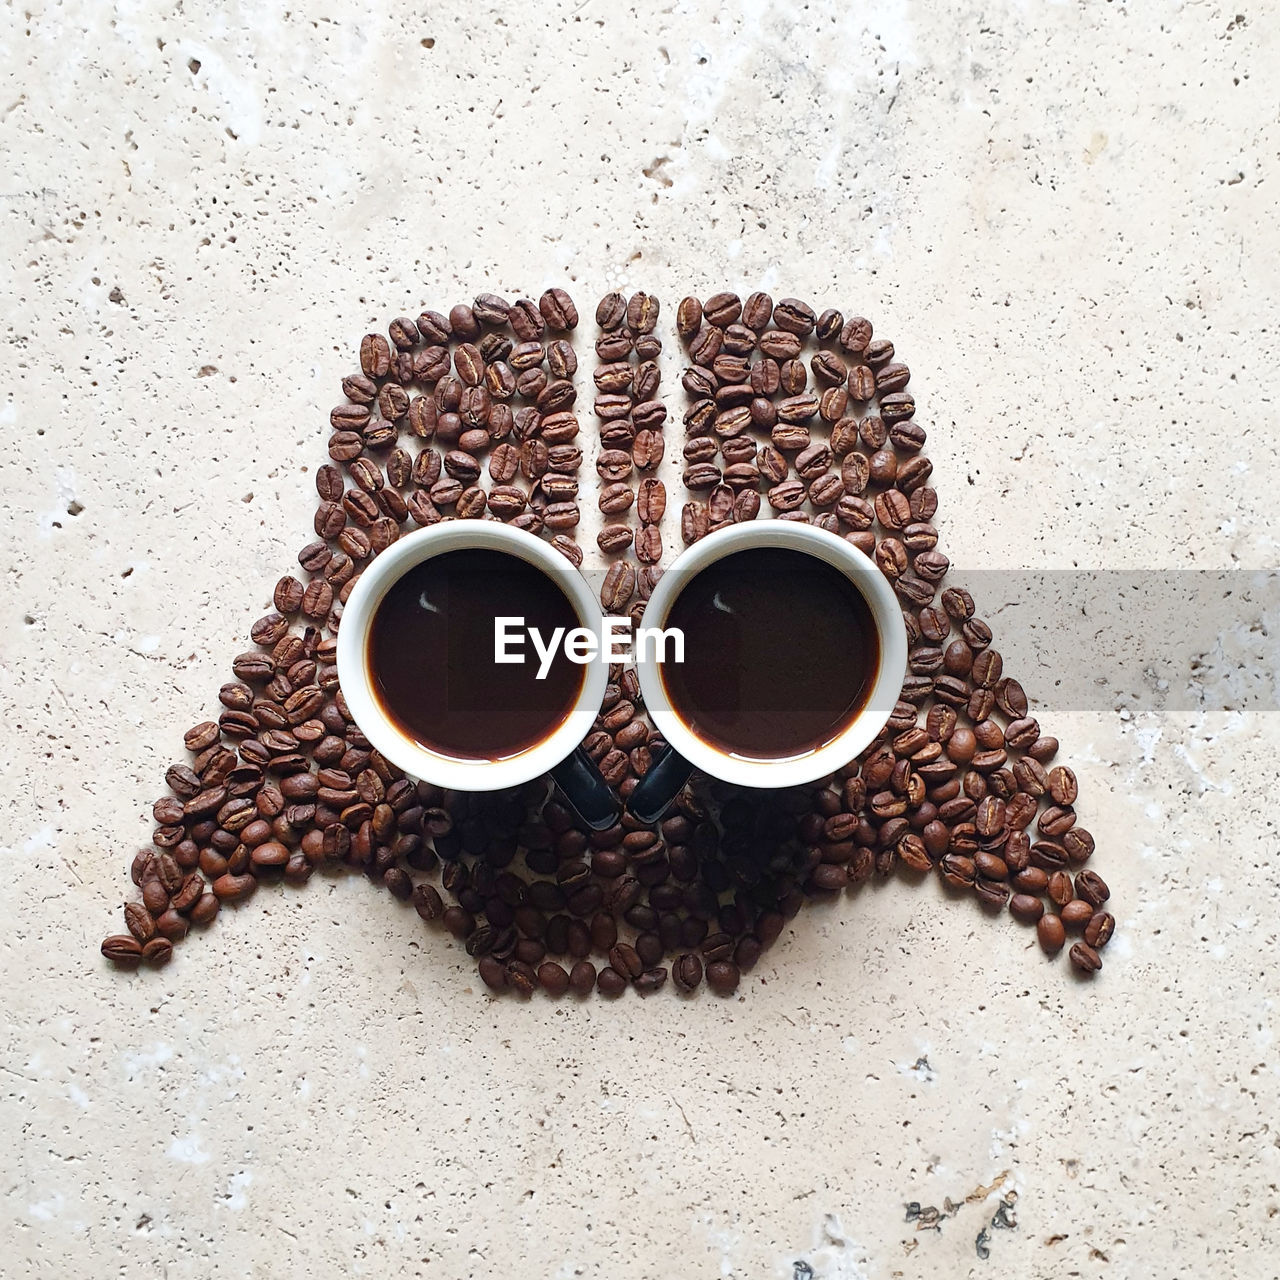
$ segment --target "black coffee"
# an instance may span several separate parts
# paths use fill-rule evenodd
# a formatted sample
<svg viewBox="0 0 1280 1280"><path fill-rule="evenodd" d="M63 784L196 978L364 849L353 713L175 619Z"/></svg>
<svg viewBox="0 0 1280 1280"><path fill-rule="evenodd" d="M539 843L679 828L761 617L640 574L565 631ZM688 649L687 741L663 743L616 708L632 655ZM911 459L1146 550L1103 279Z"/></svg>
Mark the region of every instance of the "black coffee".
<svg viewBox="0 0 1280 1280"><path fill-rule="evenodd" d="M729 555L693 576L676 598L663 627L682 629L685 639L684 663L665 661L660 669L665 691L675 713L700 739L729 754L756 759L792 758L814 752L838 737L864 708L874 684L881 656L871 608L857 587L841 571L806 553L780 548L758 548Z"/></svg>
<svg viewBox="0 0 1280 1280"><path fill-rule="evenodd" d="M586 668L569 660L559 646L544 679L537 679L540 661L526 634L521 663L495 663L495 618L520 617L549 641L557 627L570 631L581 625L572 604L556 582L542 570L510 554L482 549L465 549L442 554L417 565L394 584L377 608L370 629L367 654L375 695L383 712L409 737L438 754L465 759L502 760L518 754L541 742L566 721L582 688Z"/></svg>

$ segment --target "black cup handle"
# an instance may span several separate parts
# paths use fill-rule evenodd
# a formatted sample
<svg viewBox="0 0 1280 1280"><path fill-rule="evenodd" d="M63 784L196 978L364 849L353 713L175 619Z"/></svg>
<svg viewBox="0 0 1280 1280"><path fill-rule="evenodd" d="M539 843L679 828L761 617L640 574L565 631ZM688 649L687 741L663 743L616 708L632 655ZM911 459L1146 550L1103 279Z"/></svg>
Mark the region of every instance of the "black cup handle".
<svg viewBox="0 0 1280 1280"><path fill-rule="evenodd" d="M693 766L672 748L668 747L639 782L627 800L627 810L639 821L646 824L658 823L693 772Z"/></svg>
<svg viewBox="0 0 1280 1280"><path fill-rule="evenodd" d="M595 763L583 748L579 747L551 770L551 776L579 819L592 831L606 830L618 821L621 807L617 797L605 781Z"/></svg>

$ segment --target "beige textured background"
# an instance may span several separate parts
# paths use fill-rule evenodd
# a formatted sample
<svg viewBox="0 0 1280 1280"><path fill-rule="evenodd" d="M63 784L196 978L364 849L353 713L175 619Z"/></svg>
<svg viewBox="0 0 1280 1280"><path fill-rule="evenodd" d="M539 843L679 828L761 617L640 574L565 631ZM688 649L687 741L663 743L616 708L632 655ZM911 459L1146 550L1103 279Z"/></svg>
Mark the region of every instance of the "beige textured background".
<svg viewBox="0 0 1280 1280"><path fill-rule="evenodd" d="M708 1L404 8L31 1L0 16L0 274L4 298L3 873L0 907L0 1273L6 1276L785 1277L1002 1276L1273 1277L1280 1211L1275 1003L1274 714L1228 706L1223 687L1202 680L1180 709L1060 706L1031 645L1001 645L1075 769L1122 929L1091 986L1041 959L1029 932L903 882L801 916L732 1001L490 1002L460 951L364 882L316 878L304 892L268 891L183 946L168 970L120 977L99 961L160 781L306 533L328 409L362 332L424 305L566 284L587 314L606 285L646 286L672 308L683 292L763 286L870 315L911 365L935 464L945 545L958 569L1274 565L1277 242L1276 14L1200 3L749 3L733 18ZM974 1251L997 1194L916 1235L902 1206L958 1199L1004 1174L1018 1193L1016 1230L994 1232L986 1263Z"/></svg>

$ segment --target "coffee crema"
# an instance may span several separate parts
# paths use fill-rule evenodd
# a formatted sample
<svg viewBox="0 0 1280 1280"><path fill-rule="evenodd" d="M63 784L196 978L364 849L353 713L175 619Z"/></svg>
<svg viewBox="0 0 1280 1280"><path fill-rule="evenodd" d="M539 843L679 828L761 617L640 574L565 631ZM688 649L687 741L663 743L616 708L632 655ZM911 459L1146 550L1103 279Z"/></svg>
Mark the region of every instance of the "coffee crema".
<svg viewBox="0 0 1280 1280"><path fill-rule="evenodd" d="M684 631L684 663L662 663L659 675L672 710L695 735L718 750L740 758L770 760L798 758L824 748L848 728L867 704L879 670L880 644L871 608L859 589L843 572L815 556L785 548L754 548L733 553L697 572L680 590L663 625Z"/></svg>
<svg viewBox="0 0 1280 1280"><path fill-rule="evenodd" d="M511 615L549 635L559 626L569 630L581 625L572 603L550 574L512 554L484 549L460 549L427 559L396 580L378 605L369 630L367 658L373 692L380 709L409 738L436 754L464 760L504 760L523 753L547 738L566 722L583 687L585 668L569 660L559 647L543 680L537 678L539 663L530 655L521 663L494 662L495 618Z"/></svg>

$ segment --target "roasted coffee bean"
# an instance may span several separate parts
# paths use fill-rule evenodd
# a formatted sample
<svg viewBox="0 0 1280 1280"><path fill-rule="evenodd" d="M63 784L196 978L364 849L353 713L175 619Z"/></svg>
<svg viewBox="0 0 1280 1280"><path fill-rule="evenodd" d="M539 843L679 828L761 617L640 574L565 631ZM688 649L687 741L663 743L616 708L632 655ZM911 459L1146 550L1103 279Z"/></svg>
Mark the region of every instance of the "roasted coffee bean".
<svg viewBox="0 0 1280 1280"><path fill-rule="evenodd" d="M1069 954L1070 961L1075 968L1085 973L1094 973L1101 969L1102 962L1097 950L1085 942L1078 942L1071 947Z"/></svg>
<svg viewBox="0 0 1280 1280"><path fill-rule="evenodd" d="M1063 906L1061 910L1061 916L1064 926L1071 930L1077 930L1084 929L1092 919L1095 910L1093 905L1081 898L1074 898Z"/></svg>
<svg viewBox="0 0 1280 1280"><path fill-rule="evenodd" d="M704 491L712 488L719 484L721 479L720 469L710 462L700 462L693 464L685 469L683 480L686 488L695 491Z"/></svg>
<svg viewBox="0 0 1280 1280"><path fill-rule="evenodd" d="M1057 907L1063 908L1074 898L1074 892L1070 876L1064 871L1056 871L1048 876L1046 888L1048 895Z"/></svg>
<svg viewBox="0 0 1280 1280"><path fill-rule="evenodd" d="M647 524L659 524L665 512L667 499L665 486L661 480L651 477L641 481L638 488L637 501L637 513L641 521Z"/></svg>
<svg viewBox="0 0 1280 1280"><path fill-rule="evenodd" d="M1040 898L1026 893L1016 893L1009 899L1009 910L1014 917L1024 923L1034 923L1040 920L1044 913L1044 906Z"/></svg>
<svg viewBox="0 0 1280 1280"><path fill-rule="evenodd" d="M723 329L737 322L742 313L742 302L736 294L729 292L721 292L708 297L702 305L702 313L707 322Z"/></svg>
<svg viewBox="0 0 1280 1280"><path fill-rule="evenodd" d="M740 981L740 970L736 964L727 960L716 960L706 964L705 977L708 986L716 995L727 996L736 991Z"/></svg>
<svg viewBox="0 0 1280 1280"><path fill-rule="evenodd" d="M672 967L672 979L679 990L686 993L692 992L701 984L703 977L703 965L699 956L691 952L687 952L680 955Z"/></svg>
<svg viewBox="0 0 1280 1280"><path fill-rule="evenodd" d="M539 300L539 308L548 328L561 332L573 330L577 326L579 317L575 304L569 294L562 288L554 287L544 291Z"/></svg>
<svg viewBox="0 0 1280 1280"><path fill-rule="evenodd" d="M600 510L607 514L616 514L628 510L634 501L635 495L630 485L621 482L604 485L599 495L597 504Z"/></svg>
<svg viewBox="0 0 1280 1280"><path fill-rule="evenodd" d="M625 317L628 328L635 334L647 334L652 332L656 326L659 310L659 303L657 298L642 292L635 292L627 303Z"/></svg>
<svg viewBox="0 0 1280 1280"><path fill-rule="evenodd" d="M1093 871L1087 870L1077 873L1075 877L1075 891L1078 896L1096 908L1100 907L1109 899L1110 893L1105 881Z"/></svg>
<svg viewBox="0 0 1280 1280"><path fill-rule="evenodd" d="M688 296L681 301L677 309L676 318L677 331L682 338L687 340L697 333L701 326L704 313L701 302L696 297Z"/></svg>
<svg viewBox="0 0 1280 1280"><path fill-rule="evenodd" d="M1054 838L1062 835L1075 825L1076 815L1069 807L1056 805L1041 812L1037 821L1037 829L1042 835Z"/></svg>
<svg viewBox="0 0 1280 1280"><path fill-rule="evenodd" d="M155 936L155 922L150 912L142 903L126 903L124 910L126 924L132 936L140 943L145 943Z"/></svg>
<svg viewBox="0 0 1280 1280"><path fill-rule="evenodd" d="M790 480L771 487L766 494L767 499L774 510L781 512L789 512L797 510L805 500L807 492L803 483L797 480Z"/></svg>
<svg viewBox="0 0 1280 1280"><path fill-rule="evenodd" d="M1096 911L1084 927L1084 940L1088 945L1096 950L1104 948L1114 933L1115 920L1112 915L1104 911Z"/></svg>
<svg viewBox="0 0 1280 1280"><path fill-rule="evenodd" d="M134 967L141 961L143 953L142 944L134 937L129 934L108 936L101 944L101 954L118 967Z"/></svg>
<svg viewBox="0 0 1280 1280"><path fill-rule="evenodd" d="M391 358L391 346L386 337L377 333L366 335L360 342L360 362L363 373L370 378L384 378L389 371Z"/></svg>
<svg viewBox="0 0 1280 1280"><path fill-rule="evenodd" d="M1062 846L1050 841L1040 841L1030 845L1030 860L1033 865L1041 868L1050 873L1062 869L1066 863L1066 856Z"/></svg>
<svg viewBox="0 0 1280 1280"><path fill-rule="evenodd" d="M607 293L599 302L595 309L595 323L603 329L617 329L627 317L627 299L623 298L621 293Z"/></svg>
<svg viewBox="0 0 1280 1280"><path fill-rule="evenodd" d="M489 989L495 992L501 992L507 990L507 969L502 961L491 955L485 955L478 960L477 968L480 978Z"/></svg>
<svg viewBox="0 0 1280 1280"><path fill-rule="evenodd" d="M974 893L984 905L996 908L1002 908L1011 896L1008 886L998 880L988 879L979 875L974 884Z"/></svg>
<svg viewBox="0 0 1280 1280"><path fill-rule="evenodd" d="M622 360L614 363L604 364L597 367L592 377L598 390L607 393L629 392L635 376L635 369L629 361ZM682 383L691 395L714 395L716 385L714 377L710 371L696 368L687 371Z"/></svg>
<svg viewBox="0 0 1280 1280"><path fill-rule="evenodd" d="M991 629L982 619L974 617L967 620L961 624L961 633L968 643L976 650L983 650L991 643L992 637Z"/></svg>
<svg viewBox="0 0 1280 1280"><path fill-rule="evenodd" d="M633 463L631 455L625 451L606 449L597 456L596 465L597 474L606 482L616 482L625 480L632 473Z"/></svg>
<svg viewBox="0 0 1280 1280"><path fill-rule="evenodd" d="M637 532L635 539L635 547L637 559L643 564L650 565L655 565L661 560L662 552L662 541L660 529L657 525L646 524Z"/></svg>
<svg viewBox="0 0 1280 1280"><path fill-rule="evenodd" d="M662 460L665 450L665 445L661 432L651 429L637 431L632 448L632 457L635 467L642 471L649 470L657 466Z"/></svg>
<svg viewBox="0 0 1280 1280"><path fill-rule="evenodd" d="M153 938L142 947L142 957L153 965L160 966L168 963L172 957L173 951L173 945L169 938L162 936L158 936Z"/></svg>
<svg viewBox="0 0 1280 1280"><path fill-rule="evenodd" d="M634 593L636 581L636 570L626 561L615 561L608 569L601 587L600 596L602 606L607 612L621 613Z"/></svg>
<svg viewBox="0 0 1280 1280"><path fill-rule="evenodd" d="M597 535L597 543L601 550L607 554L618 554L627 550L631 545L633 537L633 532L631 528L625 525L616 524L604 526Z"/></svg>
<svg viewBox="0 0 1280 1280"><path fill-rule="evenodd" d="M257 889L257 879L252 875L227 872L215 879L210 886L212 892L220 901L227 902L241 901L252 894Z"/></svg>
<svg viewBox="0 0 1280 1280"><path fill-rule="evenodd" d="M1066 855L1072 865L1083 865L1091 856L1096 846L1092 834L1082 827L1077 826L1062 835L1061 842Z"/></svg>
<svg viewBox="0 0 1280 1280"><path fill-rule="evenodd" d="M1013 884L1015 889L1022 893L1036 895L1044 893L1048 885L1049 875L1043 868L1026 866L1013 877Z"/></svg>
<svg viewBox="0 0 1280 1280"><path fill-rule="evenodd" d="M976 874L976 868L971 858L955 853L949 853L944 856L939 864L940 871L947 883L957 888L972 887Z"/></svg>
<svg viewBox="0 0 1280 1280"><path fill-rule="evenodd" d="M1049 794L1057 806L1071 806L1077 798L1078 790L1076 778L1072 770L1065 766L1057 766L1048 773L1048 784Z"/></svg>
<svg viewBox="0 0 1280 1280"><path fill-rule="evenodd" d="M1042 949L1048 954L1053 955L1060 951L1065 944L1066 934L1062 919L1057 915L1050 913L1041 916L1037 923L1037 936Z"/></svg>
<svg viewBox="0 0 1280 1280"><path fill-rule="evenodd" d="M849 394L851 399L860 403L864 403L870 400L875 394L875 376L871 369L865 365L858 365L852 367L849 372L847 381Z"/></svg>
<svg viewBox="0 0 1280 1280"><path fill-rule="evenodd" d="M794 298L784 298L774 305L772 316L773 323L779 329L796 335L802 338L812 333L817 323L817 316L808 305Z"/></svg>

